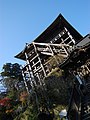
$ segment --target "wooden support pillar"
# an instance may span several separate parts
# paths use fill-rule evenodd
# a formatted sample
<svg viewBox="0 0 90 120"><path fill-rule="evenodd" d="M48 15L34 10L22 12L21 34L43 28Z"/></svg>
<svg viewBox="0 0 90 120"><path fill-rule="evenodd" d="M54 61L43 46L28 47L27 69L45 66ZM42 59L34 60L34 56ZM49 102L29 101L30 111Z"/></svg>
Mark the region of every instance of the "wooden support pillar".
<svg viewBox="0 0 90 120"><path fill-rule="evenodd" d="M67 56L68 56L68 53L64 46L61 47L64 49L64 50Z"/></svg>
<svg viewBox="0 0 90 120"><path fill-rule="evenodd" d="M35 85L36 87L36 81L35 83L33 72L30 65L30 62L29 62L27 53L25 51L26 60L28 67L28 71L31 76L32 80L33 86ZM30 72L31 72L31 73L30 74Z"/></svg>
<svg viewBox="0 0 90 120"><path fill-rule="evenodd" d="M34 88L33 84L31 75L29 71L28 67L26 67L27 73L28 71L29 80L33 89L33 86Z"/></svg>
<svg viewBox="0 0 90 120"><path fill-rule="evenodd" d="M22 74L25 86L26 89L29 95L29 91L28 86L26 82L25 76L23 71L23 67L22 70Z"/></svg>
<svg viewBox="0 0 90 120"><path fill-rule="evenodd" d="M46 73L43 65L40 58L38 53L37 50L37 49L33 41L34 48L39 60L41 66L44 73L45 78L46 77Z"/></svg>
<svg viewBox="0 0 90 120"><path fill-rule="evenodd" d="M75 41L69 31L67 32L68 36L72 39L71 40L75 46Z"/></svg>
<svg viewBox="0 0 90 120"><path fill-rule="evenodd" d="M28 71L31 76L31 80L33 84L33 88L32 89L34 93L36 98L36 102L38 110L39 112L39 103L37 95L36 82L35 81L33 72L30 65L30 62L29 62L27 53L25 51L26 61L28 65ZM30 74L30 72L31 72L31 73Z"/></svg>
<svg viewBox="0 0 90 120"><path fill-rule="evenodd" d="M53 51L50 45L48 45L53 56L58 66L59 63L56 57L55 56Z"/></svg>

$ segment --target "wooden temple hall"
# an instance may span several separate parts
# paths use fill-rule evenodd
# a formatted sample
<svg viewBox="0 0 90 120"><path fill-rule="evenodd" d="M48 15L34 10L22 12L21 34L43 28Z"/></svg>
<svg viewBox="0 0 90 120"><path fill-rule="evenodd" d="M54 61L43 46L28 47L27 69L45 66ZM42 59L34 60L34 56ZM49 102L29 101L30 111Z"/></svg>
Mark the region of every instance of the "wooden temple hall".
<svg viewBox="0 0 90 120"><path fill-rule="evenodd" d="M29 91L28 83L30 84L31 88L35 85L36 86L44 84L44 79L62 62L67 58L69 54L73 49L75 45L76 44L83 38L81 34L76 31L65 18L60 14L48 28L40 35L34 40L30 43L26 44L24 49L18 54L15 57L20 59L26 61L26 63L24 67L22 67L22 73L24 80L27 91ZM53 60L55 64L52 67L51 63Z"/></svg>

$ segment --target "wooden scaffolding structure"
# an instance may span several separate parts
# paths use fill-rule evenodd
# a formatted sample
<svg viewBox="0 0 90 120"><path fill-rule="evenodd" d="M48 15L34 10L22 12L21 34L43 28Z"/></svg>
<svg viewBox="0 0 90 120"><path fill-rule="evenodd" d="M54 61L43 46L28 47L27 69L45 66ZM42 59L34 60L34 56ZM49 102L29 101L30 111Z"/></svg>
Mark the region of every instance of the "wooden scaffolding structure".
<svg viewBox="0 0 90 120"><path fill-rule="evenodd" d="M15 56L15 57L23 60L26 61L26 65L22 68L22 73L24 80L27 91L28 91L35 86L38 87L36 86L44 85L44 80L52 70L54 68L51 65L52 58L56 63L56 65L60 64L61 62L65 60L73 49L76 43L78 43L83 37L70 25L64 17L60 14L52 24L38 37L32 42L30 44L26 44L25 49ZM28 84L29 82L29 86L28 88ZM56 67L55 65L54 67Z"/></svg>

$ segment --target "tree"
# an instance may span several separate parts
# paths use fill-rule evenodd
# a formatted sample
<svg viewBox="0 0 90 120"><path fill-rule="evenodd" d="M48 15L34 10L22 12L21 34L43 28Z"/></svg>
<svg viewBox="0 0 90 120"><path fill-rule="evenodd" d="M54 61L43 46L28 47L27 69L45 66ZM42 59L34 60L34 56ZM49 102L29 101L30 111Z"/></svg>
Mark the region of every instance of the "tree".
<svg viewBox="0 0 90 120"><path fill-rule="evenodd" d="M19 85L18 87L19 84L19 82L20 84L23 79L22 76L21 68L20 70L20 65L17 63L11 64L13 63L7 63L5 64L4 64L2 69L1 76L4 84L7 88L9 90L13 88L14 89L18 89Z"/></svg>
<svg viewBox="0 0 90 120"><path fill-rule="evenodd" d="M53 104L57 104L58 106L58 104L63 105L67 105L68 101L68 95L67 91L68 93L68 88L67 81L64 80L63 72L59 69L56 69L56 71L54 70L45 80L46 87L47 91L47 94L49 98L51 103Z"/></svg>

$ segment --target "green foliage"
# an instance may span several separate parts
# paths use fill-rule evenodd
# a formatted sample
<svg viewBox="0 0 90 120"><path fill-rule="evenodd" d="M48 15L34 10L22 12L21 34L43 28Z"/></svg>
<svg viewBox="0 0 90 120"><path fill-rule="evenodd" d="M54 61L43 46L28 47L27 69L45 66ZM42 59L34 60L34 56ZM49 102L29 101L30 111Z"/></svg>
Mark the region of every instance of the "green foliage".
<svg viewBox="0 0 90 120"><path fill-rule="evenodd" d="M15 100L19 97L18 96L17 97L18 93L16 90L12 89L7 93L7 97L12 99Z"/></svg>
<svg viewBox="0 0 90 120"><path fill-rule="evenodd" d="M14 87L15 87L15 85L19 86L16 84L18 84L23 80L22 77L22 73L20 67L21 66L17 63L11 64L13 63L7 63L3 65L2 72L0 73L3 80L4 85L9 89L7 90L9 90Z"/></svg>
<svg viewBox="0 0 90 120"><path fill-rule="evenodd" d="M22 113L15 118L14 120L36 120L37 118L37 110L36 112L35 106L31 105L29 105L27 109Z"/></svg>
<svg viewBox="0 0 90 120"><path fill-rule="evenodd" d="M10 64L12 63L7 63L3 65L3 71L1 72L1 76L5 77L16 78L14 79L19 78L21 77L21 72L20 65L18 63Z"/></svg>
<svg viewBox="0 0 90 120"><path fill-rule="evenodd" d="M45 81L47 90L47 93L51 102L54 104L65 104L63 105L67 104L68 100L67 102L68 98L68 92L67 94L68 90L68 86L66 81L64 81L63 77L58 76L60 77L54 75L53 76L49 76Z"/></svg>
<svg viewBox="0 0 90 120"><path fill-rule="evenodd" d="M47 101L45 101L43 95L47 95L45 96L48 97L50 101L51 105L55 104L55 107L53 107L55 114L56 117L55 120L59 120L59 118L58 114L59 114L56 109L58 109L59 112L67 105L68 101L68 81L65 81L64 76L62 71L58 68L57 67L55 59L52 59L50 63L50 67L52 68L50 73L46 79L45 80L45 89L43 86L41 89L40 85L37 89L38 98L39 104L43 104L43 102L45 106ZM20 65L16 63L15 64L7 63L3 66L3 71L1 72L1 76L5 79L3 79L5 83L6 86L8 87L9 91L7 95L10 98L14 99L14 100L18 98L18 94L20 91L18 93L15 87L15 84L20 83L22 81L22 77L21 72ZM35 100L37 98L33 97L36 95L33 93L32 94L32 103L33 105L28 106L25 111L21 110L21 111L14 120L36 120L37 118L37 107L34 106L36 105ZM14 107L16 110L17 112L18 108L19 107L15 107L14 105ZM44 88L45 90L46 93L44 93ZM18 105L20 107L21 107L19 103ZM60 58L57 56L56 56L56 57Z"/></svg>
<svg viewBox="0 0 90 120"><path fill-rule="evenodd" d="M60 111L67 108L66 106L62 105L58 105L53 108L55 116L54 120L60 120L60 116L59 115Z"/></svg>
<svg viewBox="0 0 90 120"><path fill-rule="evenodd" d="M62 75L62 70L60 70L60 69L56 67L57 68L53 69L52 70L48 75L48 77L51 76L61 77Z"/></svg>

